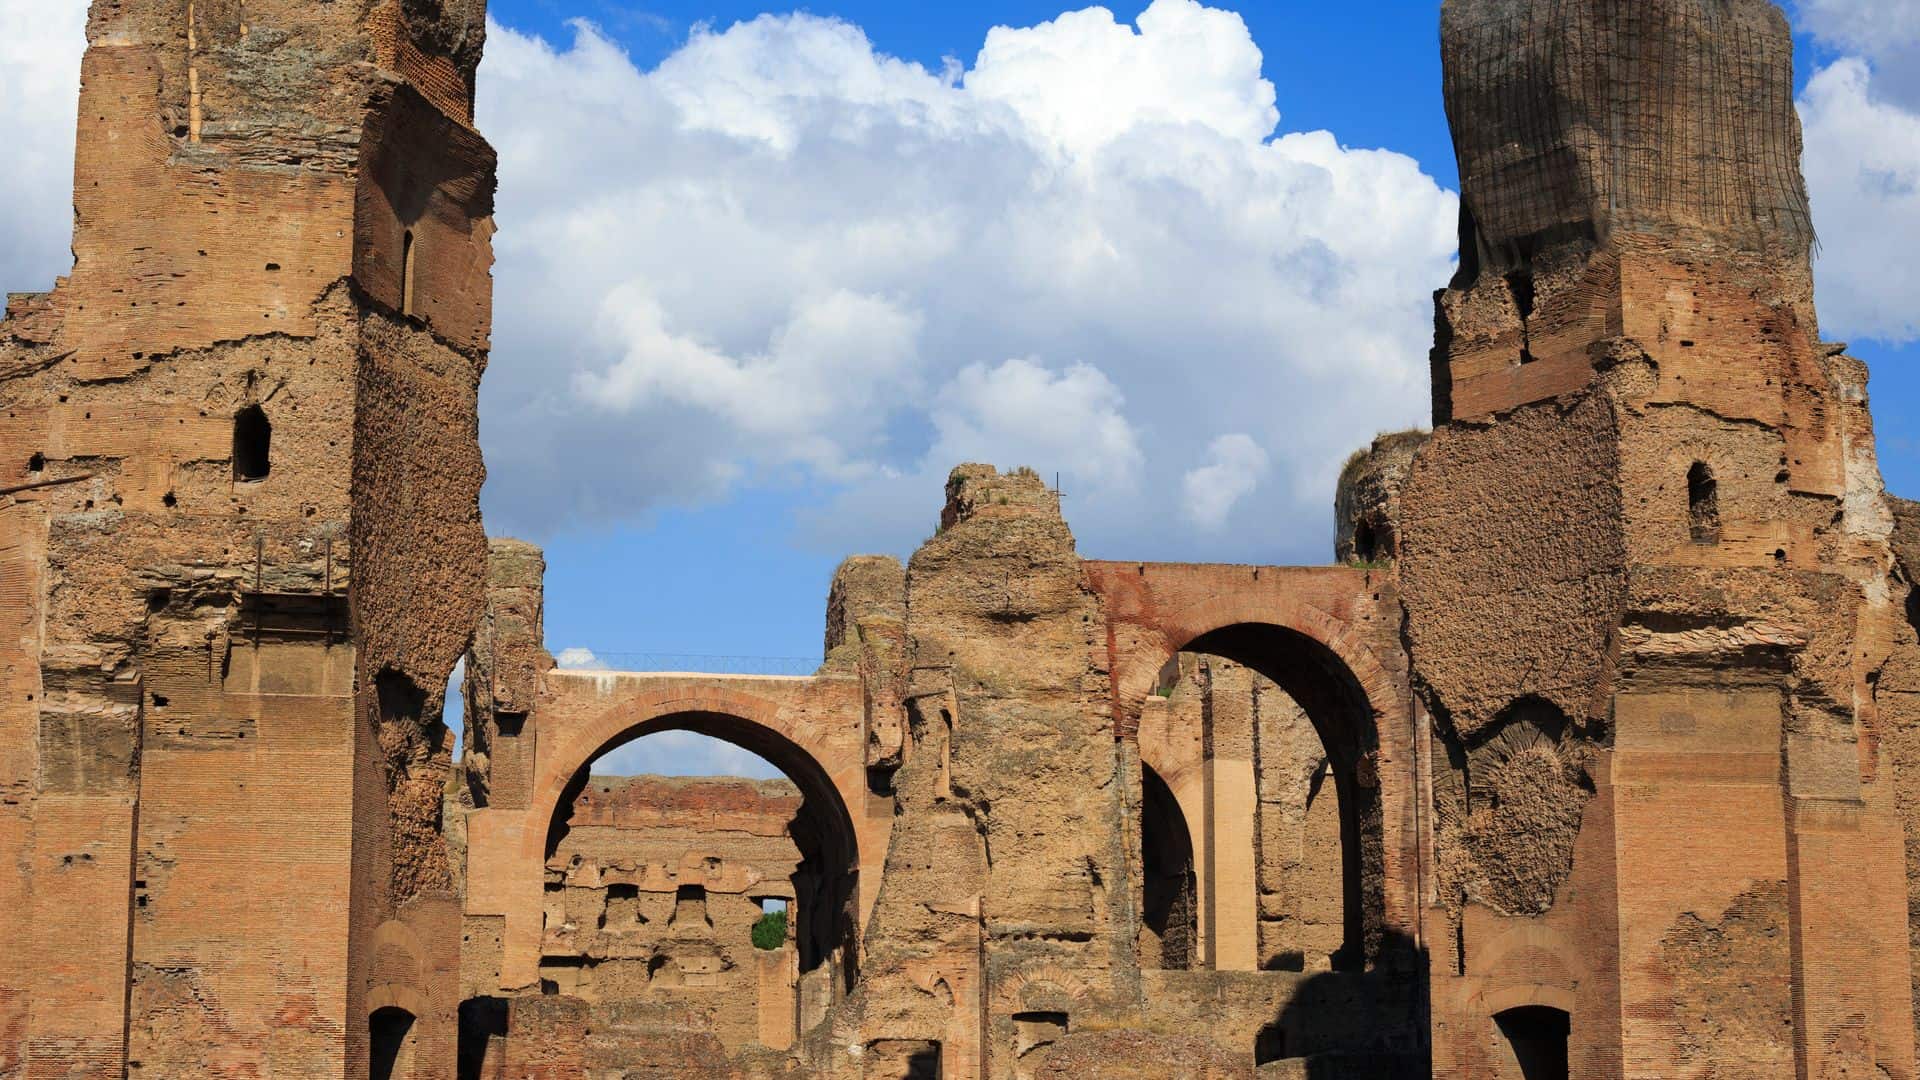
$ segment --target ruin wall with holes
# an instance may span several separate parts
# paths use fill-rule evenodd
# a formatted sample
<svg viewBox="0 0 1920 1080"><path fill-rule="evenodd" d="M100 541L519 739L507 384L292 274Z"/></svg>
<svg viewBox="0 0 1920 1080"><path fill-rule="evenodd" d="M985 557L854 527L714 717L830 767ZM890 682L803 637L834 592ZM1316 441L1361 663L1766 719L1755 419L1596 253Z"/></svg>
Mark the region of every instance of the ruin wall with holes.
<svg viewBox="0 0 1920 1080"><path fill-rule="evenodd" d="M13 945L0 980L0 1076L342 1075L366 1071L370 1014L389 1007L417 1018L409 1052L420 1069L453 1070L459 907L438 821L449 761L438 701L481 608L485 560L475 402L488 339L492 153L470 124L471 84L483 34L480 4L255 0L246 4L130 1L93 6L81 76L72 271L43 293L9 295L0 340L0 876L0 932Z"/></svg>
<svg viewBox="0 0 1920 1080"><path fill-rule="evenodd" d="M731 1051L763 1041L762 1011L793 1027L795 946L790 931L771 944L754 941L754 930L771 902L790 906L807 883L800 851L788 831L801 809L801 791L790 782L644 776L589 776L553 856L546 864L540 975L543 994L577 997L590 1002L644 998L688 1010Z"/></svg>
<svg viewBox="0 0 1920 1080"><path fill-rule="evenodd" d="M1865 368L1818 333L1786 18L1767 0L1448 0L1440 14L1446 99L1462 173L1461 263L1436 300L1433 430L1384 436L1350 459L1334 496L1336 565L1301 568L1088 561L1039 475L964 464L950 475L932 537L909 558L850 558L825 595L824 664L808 676L560 670L544 647L541 551L482 532L476 396L490 328L493 158L470 113L484 25L480 0L124 0L94 5L79 116L73 271L44 293L10 295L0 331L0 866L0 935L20 957L0 969L0 1077L693 1078L1577 1077L1914 1076L1920 945L1920 509L1885 494L1875 457ZM791 783L594 779L594 762L633 739L678 730L727 739L780 767ZM439 689L465 657L465 729L455 761ZM757 951L749 927L769 899L791 903L788 941Z"/></svg>

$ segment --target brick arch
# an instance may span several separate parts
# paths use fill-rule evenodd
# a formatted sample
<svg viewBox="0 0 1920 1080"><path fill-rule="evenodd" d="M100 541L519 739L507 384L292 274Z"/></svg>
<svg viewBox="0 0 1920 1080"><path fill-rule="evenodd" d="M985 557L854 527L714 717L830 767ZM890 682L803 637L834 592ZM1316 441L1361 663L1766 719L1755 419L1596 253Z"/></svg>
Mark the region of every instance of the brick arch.
<svg viewBox="0 0 1920 1080"><path fill-rule="evenodd" d="M370 988L367 995L365 1010L368 1017L385 1008L397 1008L406 1012L417 1020L431 1016L430 1005L424 994L417 987L392 983L383 983Z"/></svg>
<svg viewBox="0 0 1920 1080"><path fill-rule="evenodd" d="M520 899L509 905L502 960L502 987L530 986L538 967L540 892L551 823L595 759L612 748L647 734L684 729L726 740L758 753L786 773L810 799L819 799L847 864L859 883L850 956L857 955L857 935L871 911L870 878L879 870L862 864L884 858L884 834L874 827L866 808L864 745L858 731L842 730L851 719L782 700L807 701L808 680L761 681L753 678L607 675L586 673L549 674L549 678L604 680L582 696L601 700L559 723L560 712L540 715L527 809L513 814L518 820L508 887Z"/></svg>
<svg viewBox="0 0 1920 1080"><path fill-rule="evenodd" d="M1378 925L1369 927L1368 938L1402 953L1420 944L1420 824L1413 703L1408 680L1378 654L1361 627L1289 592L1294 572L1242 568L1142 567L1130 575L1123 566L1106 572L1113 646L1112 682L1116 717L1124 731L1136 731L1141 709L1166 663L1204 636L1235 627L1271 627L1289 632L1320 648L1345 671L1366 715L1353 717L1367 743L1366 760L1357 764L1377 786L1380 879L1375 901L1379 906ZM1168 601L1182 590L1162 587L1157 578L1193 577L1210 571L1251 577L1216 577L1203 589L1185 589L1186 603Z"/></svg>
<svg viewBox="0 0 1920 1080"><path fill-rule="evenodd" d="M1574 943L1557 929L1534 924L1504 927L1476 948L1483 956L1494 958L1474 965L1483 978L1481 989L1473 996L1473 1007L1488 1018L1518 1006L1544 1005L1573 1014L1577 988L1588 972Z"/></svg>
<svg viewBox="0 0 1920 1080"><path fill-rule="evenodd" d="M991 999L997 1011L1011 1013L1035 1004L1065 1000L1077 1005L1089 999L1091 988L1082 976L1051 963L1027 972L1017 972L998 982Z"/></svg>
<svg viewBox="0 0 1920 1080"><path fill-rule="evenodd" d="M1490 1019L1513 1009L1531 1006L1540 1006L1554 1009L1572 1016L1576 1013L1577 999L1576 990L1560 982L1543 982L1539 983L1515 984L1488 991L1476 998L1473 1008Z"/></svg>
<svg viewBox="0 0 1920 1080"><path fill-rule="evenodd" d="M787 760L767 759L784 771L801 770L826 779L848 819L861 798L847 781L863 779L864 760L846 761L816 733L802 729L776 700L720 686L703 686L693 690L668 687L616 700L587 722L560 732L552 750L543 738L537 757L530 818L536 821L551 820L573 779L605 751L644 735L671 730L691 730L703 734L730 728L763 732ZM522 839L524 846L545 842L530 831ZM735 741L723 733L714 737Z"/></svg>
<svg viewBox="0 0 1920 1080"><path fill-rule="evenodd" d="M1189 644L1208 634L1240 625L1265 625L1289 630L1324 647L1347 668L1378 719L1384 714L1392 714L1405 695L1404 682L1391 676L1374 651L1359 638L1350 625L1314 606L1294 598L1247 592L1236 592L1168 612L1152 620L1152 628L1160 632L1161 648L1155 653L1135 653L1130 662L1114 672L1115 691L1128 716L1135 717L1163 666Z"/></svg>

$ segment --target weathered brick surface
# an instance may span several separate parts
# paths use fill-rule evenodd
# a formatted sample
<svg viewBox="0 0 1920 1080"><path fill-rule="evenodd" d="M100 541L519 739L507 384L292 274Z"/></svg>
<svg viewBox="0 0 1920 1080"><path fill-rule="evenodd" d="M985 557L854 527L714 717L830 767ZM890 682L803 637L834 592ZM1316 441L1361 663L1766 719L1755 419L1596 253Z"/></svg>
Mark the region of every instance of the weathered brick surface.
<svg viewBox="0 0 1920 1080"><path fill-rule="evenodd" d="M1892 574L1891 515L1873 458L1863 367L1818 340L1786 21L1769 2L1530 5L1452 0L1443 14L1449 107L1462 153L1464 265L1438 303L1436 431L1401 492L1402 586L1413 670L1442 751L1433 757L1436 918L1452 926L1453 950L1433 988L1435 1071L1509 1077L1517 1066L1496 1018L1514 1007L1552 1008L1570 1015L1573 1076L1913 1075L1912 992L1869 946L1898 925L1908 871L1890 856L1912 715L1874 701L1907 632L1903 583Z"/></svg>
<svg viewBox="0 0 1920 1080"><path fill-rule="evenodd" d="M10 296L0 338L0 939L20 946L0 971L0 1077L237 1076L886 1078L1539 1076L1564 1040L1568 1077L1915 1076L1920 946L1920 513L1882 490L1862 365L1818 337L1785 17L1766 0L1448 0L1441 13L1447 100L1464 178L1461 271L1437 299L1434 432L1384 436L1350 462L1336 496L1338 567L1290 568L1082 561L1055 494L1031 470L955 469L936 534L909 560L851 558L826 596L825 664L810 678L558 671L544 647L540 550L482 533L476 399L491 322L492 153L471 123L472 86L485 33L481 0L124 0L94 5L79 121L74 269L48 292ZM728 739L773 761L791 782L593 778L593 760L631 738L680 729ZM438 721L447 673L466 656L463 756ZM792 903L789 942L756 951L748 929L769 897Z"/></svg>
<svg viewBox="0 0 1920 1080"><path fill-rule="evenodd" d="M2 494L0 790L9 932L36 957L0 976L0 1074L40 1076L365 1075L371 1010L392 1004L416 1015L407 1058L424 1075L453 1066L459 926L437 815L448 770L438 691L471 636L484 576L475 403L490 311L491 151L468 125L467 94L481 36L479 4L267 2L246 4L99 3L89 22L77 143L73 270L48 293L10 307L0 331ZM258 411L270 432L255 452L241 418Z"/></svg>

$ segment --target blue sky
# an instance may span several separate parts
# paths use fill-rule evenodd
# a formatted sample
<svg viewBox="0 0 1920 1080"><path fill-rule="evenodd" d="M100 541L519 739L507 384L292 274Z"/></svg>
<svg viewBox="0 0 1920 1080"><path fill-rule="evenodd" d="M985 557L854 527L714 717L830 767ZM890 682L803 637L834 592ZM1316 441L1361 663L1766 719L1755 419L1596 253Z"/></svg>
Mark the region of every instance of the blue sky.
<svg viewBox="0 0 1920 1080"><path fill-rule="evenodd" d="M827 584L841 554L795 534L789 523L827 495L815 484L769 486L713 506L659 509L643 524L546 536L548 638L556 650L574 646L623 651L787 657L814 656L820 652ZM1439 87L1436 4L1388 0L1371 4L1269 3L1239 9L1265 54L1263 73L1277 88L1282 130L1332 129L1349 145L1386 147L1411 154L1444 186L1457 186ZM653 67L682 45L697 23L722 28L768 11L801 10L861 26L877 49L938 71L950 57L970 64L990 26L1030 26L1068 10L1061 4L1012 3L932 4L863 3L813 4L791 9L753 3L635 4L586 0L495 0L491 9L498 21L558 43L569 39L572 19L589 19L618 41L640 67ZM942 492L936 487L924 490L920 512L929 529L937 519ZM1116 5L1115 14L1130 19L1144 4ZM1327 529L1331 531L1331 489L1327 494ZM1120 546L1100 554L1130 554Z"/></svg>
<svg viewBox="0 0 1920 1080"><path fill-rule="evenodd" d="M965 459L1060 473L1081 551L1095 557L1303 563L1330 557L1332 482L1342 458L1377 432L1424 422L1431 293L1451 272L1457 185L1440 93L1436 2L1133 2L1103 12L1056 3L727 3L495 0L477 118L500 152L494 354L481 397L488 529L540 542L546 550L549 647L698 657L818 657L831 569L851 552L908 553L936 524L945 470ZM1920 496L1920 258L1920 0L1797 0L1799 81L1817 229L1822 329L1872 365L1882 467L1894 492ZM0 0L0 134L14 154L0 187L0 289L39 290L65 269L79 1ZM681 736L656 756L624 755L621 769L764 772L744 755Z"/></svg>
<svg viewBox="0 0 1920 1080"><path fill-rule="evenodd" d="M840 553L809 541L791 522L828 497L825 484L772 484L708 506L656 509L643 523L548 535L548 637L556 648L768 656L817 655L827 581ZM1276 86L1281 131L1329 129L1347 146L1390 148L1410 155L1441 185L1458 186L1439 88L1436 4L1380 0L1371 4L1263 3L1238 8L1263 55L1262 74ZM871 3L811 4L802 10L851 22L862 28L877 49L936 70L950 57L970 64L989 26L1029 26L1061 13L1062 4L1001 2L952 5ZM768 9L756 3L632 4L585 0L496 0L492 10L502 23L561 43L569 38L571 18L591 19L628 50L636 65L651 68L681 46L696 23L722 28ZM1920 405L1920 374L1914 349L1861 338L1853 351L1872 365L1883 468L1892 489L1920 496L1920 431L1912 421ZM1803 34L1800 39L1800 82L1840 52ZM937 515L940 491L930 487L917 510L930 528ZM1134 553L1118 542L1093 554L1123 556ZM1144 4L1117 4L1115 14L1130 19ZM1270 559L1301 555L1281 544ZM1327 491L1327 530L1331 528L1331 490ZM1154 553L1177 558L1177 547Z"/></svg>
<svg viewBox="0 0 1920 1080"><path fill-rule="evenodd" d="M665 504L641 521L547 536L549 640L560 647L776 656L816 655L827 579L841 551L809 534L803 522L833 500L831 482L789 476L692 508ZM1239 10L1262 54L1261 74L1275 86L1280 132L1328 129L1346 146L1386 148L1409 155L1443 188L1458 186L1440 97L1435 4L1426 1L1336 5L1297 2L1248 5ZM857 24L878 50L937 71L956 62L970 67L989 26L1029 26L1059 15L1060 5L1021 3L931 5L815 4L806 10ZM494 6L501 22L560 43L570 39L569 18L591 18L626 49L639 68L652 68L680 48L697 23L720 29L760 13L757 4L572 5L564 0L520 0ZM1853 350L1872 365L1883 466L1892 489L1920 495L1920 435L1912 420L1920 400L1920 375L1912 346L1861 337ZM1214 544L1183 544L1178 536L1143 536L1135 546L1110 533L1085 539L1090 555L1215 558ZM1257 541L1235 547L1228 557L1276 561L1317 560L1312 538L1331 527L1328 517L1265 546ZM626 767L697 767L696 760L755 772L753 765L689 741L650 758L629 750ZM1800 85L1846 50L1803 33L1800 42ZM925 485L907 496L929 528L938 509L938 486ZM898 533L878 528L870 549L906 552ZM1138 15L1141 4L1116 9L1122 20Z"/></svg>

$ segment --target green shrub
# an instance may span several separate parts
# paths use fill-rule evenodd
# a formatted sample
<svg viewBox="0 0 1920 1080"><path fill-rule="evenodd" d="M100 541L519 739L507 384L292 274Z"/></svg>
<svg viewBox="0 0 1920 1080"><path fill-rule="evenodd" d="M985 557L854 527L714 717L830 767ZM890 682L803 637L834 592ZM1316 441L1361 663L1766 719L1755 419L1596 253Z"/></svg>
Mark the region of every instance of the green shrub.
<svg viewBox="0 0 1920 1080"><path fill-rule="evenodd" d="M777 950L784 945L787 934L787 911L783 909L764 914L753 926L751 936L753 947L762 950Z"/></svg>

